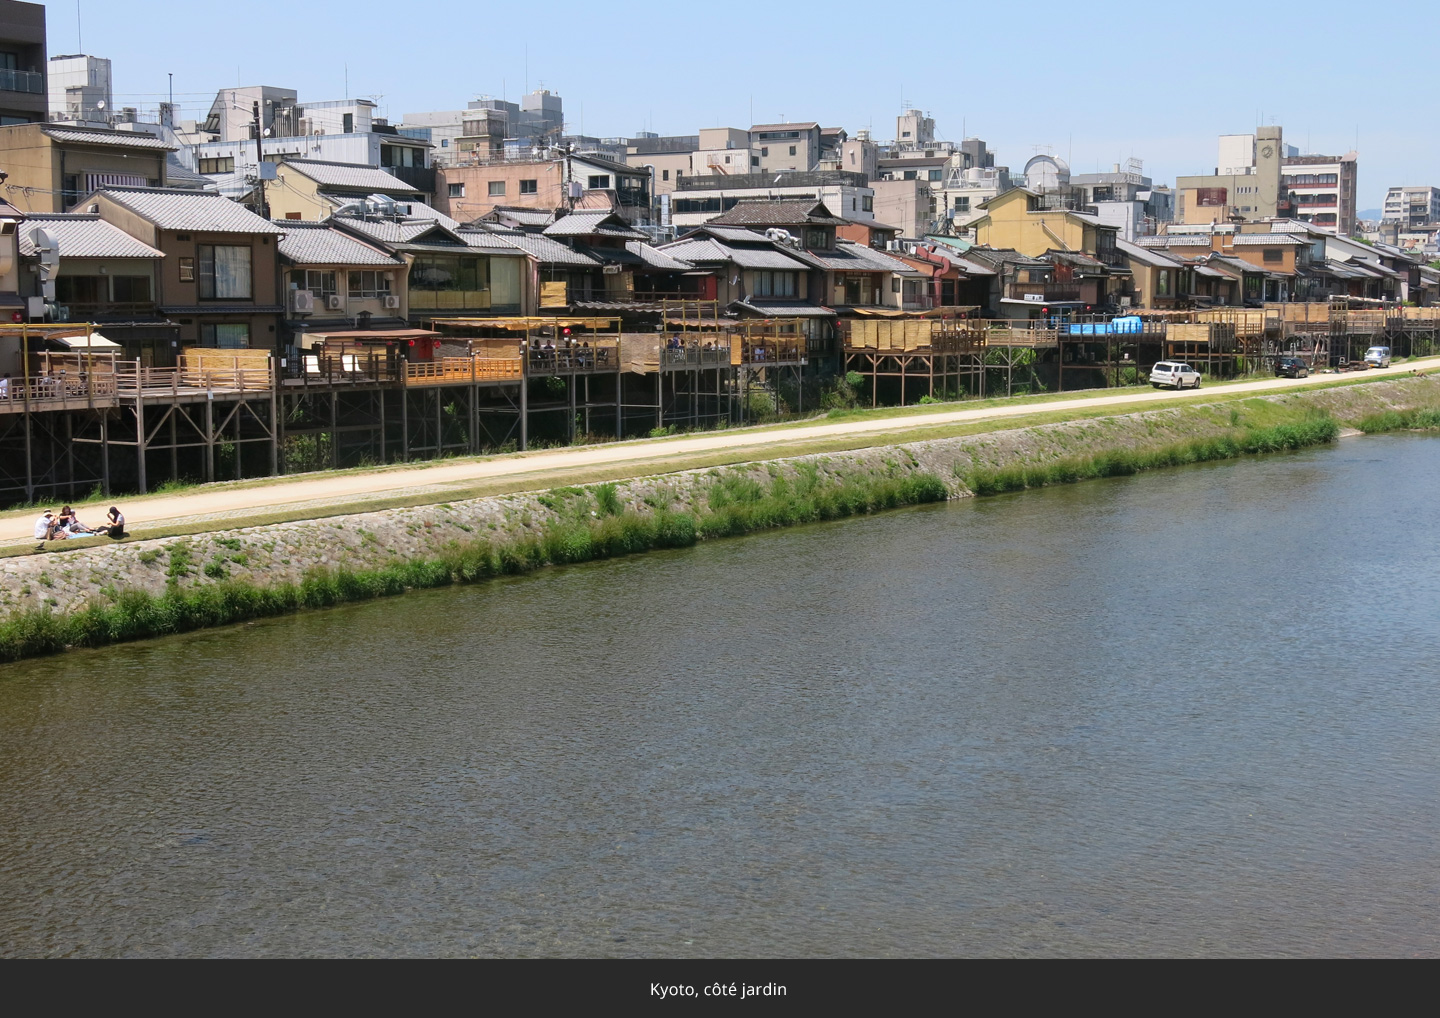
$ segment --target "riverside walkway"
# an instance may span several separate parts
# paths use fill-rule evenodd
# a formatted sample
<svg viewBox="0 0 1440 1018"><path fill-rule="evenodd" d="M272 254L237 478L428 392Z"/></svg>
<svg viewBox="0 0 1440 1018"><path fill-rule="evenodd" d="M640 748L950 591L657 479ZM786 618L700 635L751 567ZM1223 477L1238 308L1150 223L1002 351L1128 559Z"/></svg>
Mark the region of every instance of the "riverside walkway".
<svg viewBox="0 0 1440 1018"><path fill-rule="evenodd" d="M1122 413L1158 408L1178 400L1196 402L1196 391L1151 390L1107 395L1093 389L1089 396L936 411L917 408L913 412L849 421L815 421L737 429L671 438L647 439L428 463L404 468L302 475L293 478L206 485L183 492L113 499L124 507L130 529L138 531L213 521L220 530L226 521L277 513L324 516L328 507L345 506L347 511L364 511L365 503L407 498L412 504L446 501L446 495L483 482L502 482L515 491L548 486L547 478L566 471L592 471L614 480L700 465L683 461L725 458L734 463L803 453L806 444L882 437L903 443L907 432L929 431L945 426L1071 411L1113 410ZM1215 384L1199 390L1199 397L1231 398L1323 386L1341 380L1378 380L1440 369L1439 356L1349 376L1320 375L1304 379L1277 379ZM0 547L34 544L29 531L36 509L0 512ZM82 521L92 522L103 517L108 501L75 505Z"/></svg>

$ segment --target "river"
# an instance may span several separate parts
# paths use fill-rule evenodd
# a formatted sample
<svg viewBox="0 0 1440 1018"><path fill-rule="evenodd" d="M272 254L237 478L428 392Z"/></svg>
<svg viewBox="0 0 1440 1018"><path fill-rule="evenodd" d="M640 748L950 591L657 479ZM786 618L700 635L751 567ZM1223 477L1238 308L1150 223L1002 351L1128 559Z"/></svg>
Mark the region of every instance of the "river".
<svg viewBox="0 0 1440 1018"><path fill-rule="evenodd" d="M1392 435L1344 440L1336 447L903 511L402 598L0 668L0 956L463 956L1434 955L1440 952L1440 527L1440 440Z"/></svg>

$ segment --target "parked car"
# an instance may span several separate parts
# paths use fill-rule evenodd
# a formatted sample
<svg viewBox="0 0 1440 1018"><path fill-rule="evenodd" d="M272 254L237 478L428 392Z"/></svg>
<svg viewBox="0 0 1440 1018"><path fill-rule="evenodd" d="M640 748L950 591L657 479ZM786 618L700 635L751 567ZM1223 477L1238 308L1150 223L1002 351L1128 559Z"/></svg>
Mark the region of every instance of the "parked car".
<svg viewBox="0 0 1440 1018"><path fill-rule="evenodd" d="M1277 362L1275 368L1276 377L1304 378L1308 376L1309 372L1308 366L1301 359L1294 357L1282 357Z"/></svg>
<svg viewBox="0 0 1440 1018"><path fill-rule="evenodd" d="M1391 363L1391 349L1387 346L1372 346L1366 352L1363 359L1369 365L1375 367L1389 367Z"/></svg>
<svg viewBox="0 0 1440 1018"><path fill-rule="evenodd" d="M1187 363L1162 361L1155 364L1150 375L1150 382L1154 387L1171 386L1178 390L1189 387L1200 388L1200 373Z"/></svg>

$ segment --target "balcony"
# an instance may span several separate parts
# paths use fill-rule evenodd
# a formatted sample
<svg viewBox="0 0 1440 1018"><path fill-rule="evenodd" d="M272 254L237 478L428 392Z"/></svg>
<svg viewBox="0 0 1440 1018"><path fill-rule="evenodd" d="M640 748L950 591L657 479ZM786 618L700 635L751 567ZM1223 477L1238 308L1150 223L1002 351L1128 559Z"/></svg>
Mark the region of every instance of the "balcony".
<svg viewBox="0 0 1440 1018"><path fill-rule="evenodd" d="M11 69L0 69L0 91L8 91L41 94L45 93L45 85L44 76L38 72L34 72Z"/></svg>
<svg viewBox="0 0 1440 1018"><path fill-rule="evenodd" d="M1040 304L1066 302L1077 302L1081 300L1080 283L1015 282L1008 285L1007 296L1013 300L1025 300Z"/></svg>
<svg viewBox="0 0 1440 1018"><path fill-rule="evenodd" d="M432 167L390 166L383 166L382 169L419 191L434 195L436 183L436 170Z"/></svg>

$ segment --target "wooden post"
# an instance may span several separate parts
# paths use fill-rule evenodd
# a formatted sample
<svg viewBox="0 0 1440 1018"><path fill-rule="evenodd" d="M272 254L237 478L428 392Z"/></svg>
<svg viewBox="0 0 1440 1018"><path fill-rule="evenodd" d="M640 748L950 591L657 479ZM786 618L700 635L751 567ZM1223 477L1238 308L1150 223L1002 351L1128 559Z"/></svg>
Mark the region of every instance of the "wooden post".
<svg viewBox="0 0 1440 1018"><path fill-rule="evenodd" d="M401 455L401 462L408 462L409 445L408 422L408 413L409 391L408 387L402 387L401 394L401 424L402 432Z"/></svg>
<svg viewBox="0 0 1440 1018"><path fill-rule="evenodd" d="M100 443L102 492L107 498L110 494L109 456L108 443L108 410L102 410L100 418Z"/></svg>
<svg viewBox="0 0 1440 1018"><path fill-rule="evenodd" d="M137 472L138 492L143 495L147 493L146 446L143 404L143 390L137 385L135 414L136 412L137 454ZM139 361L137 360L137 384L139 378Z"/></svg>
<svg viewBox="0 0 1440 1018"><path fill-rule="evenodd" d="M209 482L215 481L215 441L213 407L213 392L207 391L207 398L205 404L205 452L204 481Z"/></svg>
<svg viewBox="0 0 1440 1018"><path fill-rule="evenodd" d="M519 405L519 451L526 451L528 447L528 377L523 375L520 382Z"/></svg>
<svg viewBox="0 0 1440 1018"><path fill-rule="evenodd" d="M377 447L379 463L383 465L387 462L385 445L386 433L386 422L385 389L383 385L378 390L378 417L379 423Z"/></svg>

